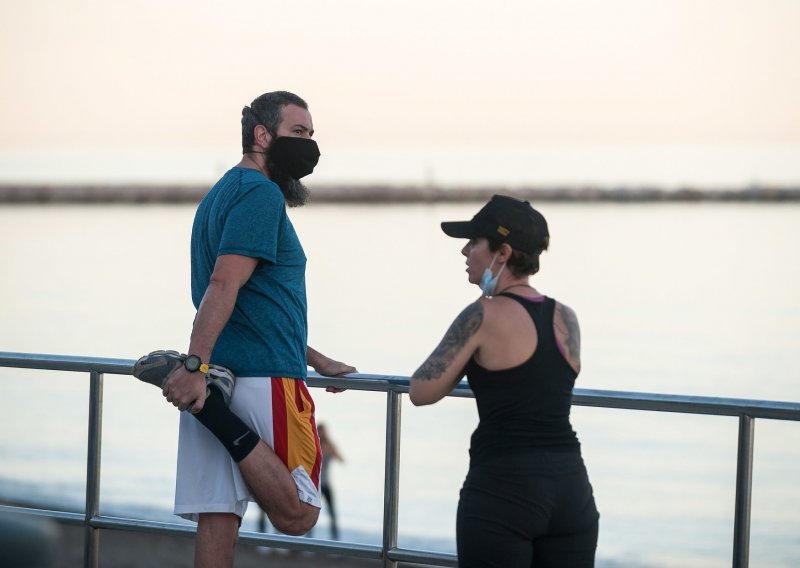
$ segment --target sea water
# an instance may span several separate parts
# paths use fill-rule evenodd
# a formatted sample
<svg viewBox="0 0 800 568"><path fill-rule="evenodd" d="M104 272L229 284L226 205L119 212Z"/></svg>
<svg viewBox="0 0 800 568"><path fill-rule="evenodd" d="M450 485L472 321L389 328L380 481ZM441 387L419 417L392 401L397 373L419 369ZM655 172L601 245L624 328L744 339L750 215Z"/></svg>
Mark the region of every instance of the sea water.
<svg viewBox="0 0 800 568"><path fill-rule="evenodd" d="M800 206L796 204L541 204L551 231L551 245L532 284L575 309L581 322L583 369L576 386L584 388L792 401L800 401L800 254ZM0 209L0 350L132 359L157 348L186 349L194 310L189 299L189 238L194 206L5 206ZM479 294L467 281L461 242L442 235L440 221L469 219L481 204L411 205L313 205L289 211L308 255L309 345L366 373L410 375L435 346L454 317ZM608 566L730 566L733 537L737 421L733 418L574 407L573 414L601 514L598 564ZM32 501L80 510L84 502L88 375L0 368L0 499ZM109 375L104 387L101 510L105 514L175 520L171 517L178 415L153 387L124 376ZM467 450L477 417L472 399L448 399L430 407L416 408L403 400L399 523L399 545L453 552L458 492L468 466ZM357 542L381 542L386 395L353 391L334 395L314 388L318 421L324 422L346 460L331 467L343 538ZM750 561L753 566L786 567L800 563L800 423L757 420ZM244 528L256 528L259 513L252 505ZM325 510L313 536L328 537Z"/></svg>

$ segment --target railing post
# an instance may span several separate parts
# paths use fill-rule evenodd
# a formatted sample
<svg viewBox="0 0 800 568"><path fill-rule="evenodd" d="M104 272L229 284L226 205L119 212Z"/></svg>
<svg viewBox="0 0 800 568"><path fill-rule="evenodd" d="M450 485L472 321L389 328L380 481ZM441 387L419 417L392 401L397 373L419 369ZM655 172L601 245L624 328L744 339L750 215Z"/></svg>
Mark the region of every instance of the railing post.
<svg viewBox="0 0 800 568"><path fill-rule="evenodd" d="M750 416L742 414L739 418L739 425L735 509L733 560L733 568L747 568L749 564L749 554L752 484L754 436L754 419Z"/></svg>
<svg viewBox="0 0 800 568"><path fill-rule="evenodd" d="M389 550L396 548L398 527L399 461L400 454L401 398L399 393L390 387L387 394L386 440L385 457L384 517L383 524L383 568L396 568L398 562L391 560L388 556Z"/></svg>
<svg viewBox="0 0 800 568"><path fill-rule="evenodd" d="M99 529L92 527L90 523L92 518L99 514L99 495L101 452L103 386L103 374L96 371L90 371L90 388L88 436L85 515L84 558L84 568L97 568L99 561Z"/></svg>

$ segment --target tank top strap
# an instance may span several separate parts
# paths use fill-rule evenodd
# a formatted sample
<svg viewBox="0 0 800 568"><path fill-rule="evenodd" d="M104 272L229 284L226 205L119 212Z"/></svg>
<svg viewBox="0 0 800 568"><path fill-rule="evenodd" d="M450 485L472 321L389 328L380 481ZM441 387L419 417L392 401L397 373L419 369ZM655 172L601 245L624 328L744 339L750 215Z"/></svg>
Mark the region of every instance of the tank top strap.
<svg viewBox="0 0 800 568"><path fill-rule="evenodd" d="M540 301L531 300L522 296L507 292L504 292L498 295L507 297L516 301L527 310L533 321L537 331L540 345L555 346L556 342L553 323L556 303L554 299L546 296Z"/></svg>

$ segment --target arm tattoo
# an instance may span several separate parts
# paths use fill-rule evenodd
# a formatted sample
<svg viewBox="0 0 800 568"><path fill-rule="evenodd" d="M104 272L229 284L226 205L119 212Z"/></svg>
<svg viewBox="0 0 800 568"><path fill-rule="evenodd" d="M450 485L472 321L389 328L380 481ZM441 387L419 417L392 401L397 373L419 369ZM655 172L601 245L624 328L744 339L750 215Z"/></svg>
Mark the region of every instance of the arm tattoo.
<svg viewBox="0 0 800 568"><path fill-rule="evenodd" d="M456 355L469 339L481 326L483 319L483 306L479 302L475 302L463 310L451 325L440 343L428 358L410 378L428 380L439 378L453 361Z"/></svg>
<svg viewBox="0 0 800 568"><path fill-rule="evenodd" d="M564 320L566 327L566 337L567 349L578 365L580 365L580 330L576 315L574 311L570 309L564 309L563 312Z"/></svg>

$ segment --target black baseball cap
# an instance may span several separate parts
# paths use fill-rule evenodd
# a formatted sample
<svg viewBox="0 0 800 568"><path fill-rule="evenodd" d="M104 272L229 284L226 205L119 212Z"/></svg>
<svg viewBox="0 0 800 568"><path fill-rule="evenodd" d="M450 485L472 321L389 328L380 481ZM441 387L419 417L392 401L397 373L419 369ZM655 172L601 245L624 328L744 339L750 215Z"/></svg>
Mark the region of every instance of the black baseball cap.
<svg viewBox="0 0 800 568"><path fill-rule="evenodd" d="M535 254L547 248L549 233L545 218L526 201L503 195L494 195L488 203L469 221L442 222L441 226L446 235L456 238L465 238L490 237L509 244L513 249L528 253Z"/></svg>

